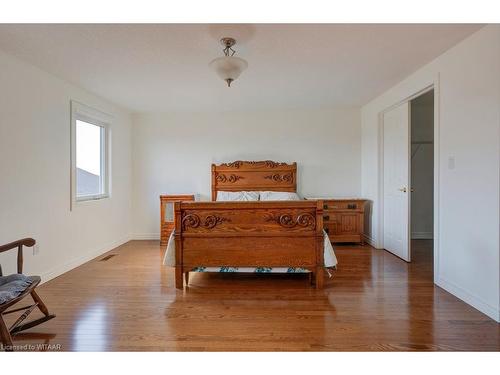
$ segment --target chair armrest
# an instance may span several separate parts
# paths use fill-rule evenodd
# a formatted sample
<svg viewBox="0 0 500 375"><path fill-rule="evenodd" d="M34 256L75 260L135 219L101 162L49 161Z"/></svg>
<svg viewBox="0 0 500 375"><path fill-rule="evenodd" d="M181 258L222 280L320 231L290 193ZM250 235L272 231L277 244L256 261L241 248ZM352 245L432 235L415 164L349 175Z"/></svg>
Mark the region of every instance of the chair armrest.
<svg viewBox="0 0 500 375"><path fill-rule="evenodd" d="M35 239L29 238L26 238L19 240L3 245L0 246L0 253L16 248L18 249L17 264L17 271L20 275L22 273L23 263L23 254L22 252L23 246L31 247L35 245L36 243ZM1 269L1 265L0 268L0 277L2 274Z"/></svg>
<svg viewBox="0 0 500 375"><path fill-rule="evenodd" d="M34 246L36 242L34 239L30 238L23 238L25 239L18 240L4 245L0 245L0 253L14 248L18 248L20 246L25 246L30 247Z"/></svg>

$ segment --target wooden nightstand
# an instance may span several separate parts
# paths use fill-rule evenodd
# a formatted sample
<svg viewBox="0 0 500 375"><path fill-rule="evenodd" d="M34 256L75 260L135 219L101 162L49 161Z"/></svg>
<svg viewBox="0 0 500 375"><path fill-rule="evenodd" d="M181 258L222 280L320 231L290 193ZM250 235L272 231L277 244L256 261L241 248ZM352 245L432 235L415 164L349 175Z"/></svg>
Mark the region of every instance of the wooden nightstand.
<svg viewBox="0 0 500 375"><path fill-rule="evenodd" d="M174 219L174 202L179 201L195 201L195 195L160 195L160 234L161 232L160 241L160 246L166 246L168 242L169 237L171 233L175 228Z"/></svg>
<svg viewBox="0 0 500 375"><path fill-rule="evenodd" d="M324 228L332 242L340 243L345 242L358 242L364 245L364 211L367 200L363 199L353 199L317 198L306 198L309 200L323 200L324 208L323 218Z"/></svg>

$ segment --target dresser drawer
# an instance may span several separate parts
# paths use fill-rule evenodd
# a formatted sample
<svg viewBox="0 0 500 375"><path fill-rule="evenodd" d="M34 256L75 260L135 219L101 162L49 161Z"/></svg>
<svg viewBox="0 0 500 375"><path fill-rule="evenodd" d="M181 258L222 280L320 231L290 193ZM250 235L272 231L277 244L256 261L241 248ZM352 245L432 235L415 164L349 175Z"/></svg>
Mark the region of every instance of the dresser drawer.
<svg viewBox="0 0 500 375"><path fill-rule="evenodd" d="M325 212L323 216L323 221L325 224L326 225L328 223L336 223L337 221L337 215L331 213Z"/></svg>
<svg viewBox="0 0 500 375"><path fill-rule="evenodd" d="M324 229L328 236L332 236L337 235L338 231L337 228L337 224L333 222L324 222Z"/></svg>
<svg viewBox="0 0 500 375"><path fill-rule="evenodd" d="M329 210L362 210L363 208L363 202L355 201L324 201L324 209Z"/></svg>

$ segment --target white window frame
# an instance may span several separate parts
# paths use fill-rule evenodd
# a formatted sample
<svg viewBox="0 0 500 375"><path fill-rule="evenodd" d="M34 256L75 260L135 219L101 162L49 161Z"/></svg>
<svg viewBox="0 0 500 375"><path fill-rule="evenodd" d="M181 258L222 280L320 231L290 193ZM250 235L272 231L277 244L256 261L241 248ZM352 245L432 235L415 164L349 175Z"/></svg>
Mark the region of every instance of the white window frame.
<svg viewBox="0 0 500 375"><path fill-rule="evenodd" d="M70 104L71 108L71 200L71 210L79 203L99 200L111 197L111 181L110 177L111 173L111 134L112 116L83 104L72 100ZM101 127L101 171L100 182L103 188L103 193L77 197L76 180L76 124L77 120L83 121Z"/></svg>

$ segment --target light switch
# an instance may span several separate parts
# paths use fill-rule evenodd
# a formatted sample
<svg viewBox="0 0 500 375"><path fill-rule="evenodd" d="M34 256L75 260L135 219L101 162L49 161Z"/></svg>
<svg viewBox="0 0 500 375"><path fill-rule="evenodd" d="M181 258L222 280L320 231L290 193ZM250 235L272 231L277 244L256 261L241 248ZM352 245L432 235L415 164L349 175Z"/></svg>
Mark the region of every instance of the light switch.
<svg viewBox="0 0 500 375"><path fill-rule="evenodd" d="M448 156L448 169L452 170L455 169L455 158L454 156L450 156L449 158Z"/></svg>

